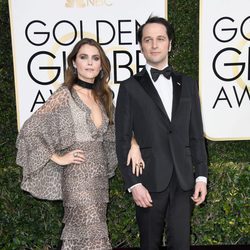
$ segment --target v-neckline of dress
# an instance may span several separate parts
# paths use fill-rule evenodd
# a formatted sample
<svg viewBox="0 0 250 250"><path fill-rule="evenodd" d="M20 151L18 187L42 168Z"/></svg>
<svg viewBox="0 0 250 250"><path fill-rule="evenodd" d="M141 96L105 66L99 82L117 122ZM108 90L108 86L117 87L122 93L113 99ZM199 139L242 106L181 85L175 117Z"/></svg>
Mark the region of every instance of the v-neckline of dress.
<svg viewBox="0 0 250 250"><path fill-rule="evenodd" d="M100 102L97 103L101 111L102 121L100 126L98 128L96 125L91 116L92 112L90 108L85 104L78 94L76 90L73 87L72 90L72 95L79 107L84 110L87 111L89 120L90 120L92 125L94 126L95 130L99 131L104 125L105 121L104 122L104 118L103 111L104 113L103 106Z"/></svg>

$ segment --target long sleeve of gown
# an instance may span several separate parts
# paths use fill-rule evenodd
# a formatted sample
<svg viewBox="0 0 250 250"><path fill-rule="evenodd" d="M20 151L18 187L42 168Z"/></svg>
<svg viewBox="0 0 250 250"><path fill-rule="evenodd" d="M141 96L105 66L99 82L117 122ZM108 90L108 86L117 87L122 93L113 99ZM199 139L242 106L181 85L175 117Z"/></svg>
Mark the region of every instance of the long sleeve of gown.
<svg viewBox="0 0 250 250"><path fill-rule="evenodd" d="M26 121L21 129L17 139L16 146L18 150L16 162L23 168L23 177L21 185L22 189L30 193L35 197L42 199L55 200L62 198L61 184L62 172L62 167L50 160L51 156L55 153L58 153L73 143L74 135L71 131L73 126L68 101L70 93L65 87L61 87L53 94L43 106L39 109Z"/></svg>

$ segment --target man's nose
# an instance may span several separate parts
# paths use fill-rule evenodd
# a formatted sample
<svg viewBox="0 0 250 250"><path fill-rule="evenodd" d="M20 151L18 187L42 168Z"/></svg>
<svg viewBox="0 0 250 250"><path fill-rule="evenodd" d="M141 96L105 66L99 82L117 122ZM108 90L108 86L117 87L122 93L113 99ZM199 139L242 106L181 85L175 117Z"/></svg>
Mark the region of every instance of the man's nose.
<svg viewBox="0 0 250 250"><path fill-rule="evenodd" d="M153 48L157 48L158 45L157 40L152 40L152 46Z"/></svg>

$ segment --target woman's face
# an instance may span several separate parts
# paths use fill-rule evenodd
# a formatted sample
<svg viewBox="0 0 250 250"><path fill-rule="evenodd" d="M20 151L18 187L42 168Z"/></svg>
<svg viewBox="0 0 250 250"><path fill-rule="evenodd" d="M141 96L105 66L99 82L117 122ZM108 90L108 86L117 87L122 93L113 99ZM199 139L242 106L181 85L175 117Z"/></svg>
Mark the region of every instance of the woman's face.
<svg viewBox="0 0 250 250"><path fill-rule="evenodd" d="M88 82L93 83L96 77L100 72L102 68L101 67L101 59L100 54L98 50L95 46L91 46L91 45L86 44L81 46L76 56L76 58L73 64L77 69L78 78L81 80Z"/></svg>

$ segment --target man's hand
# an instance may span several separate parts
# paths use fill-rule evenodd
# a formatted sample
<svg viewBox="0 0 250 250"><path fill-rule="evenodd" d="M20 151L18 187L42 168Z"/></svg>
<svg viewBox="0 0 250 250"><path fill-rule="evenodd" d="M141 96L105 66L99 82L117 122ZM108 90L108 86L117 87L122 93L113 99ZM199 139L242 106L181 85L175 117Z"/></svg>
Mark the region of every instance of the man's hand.
<svg viewBox="0 0 250 250"><path fill-rule="evenodd" d="M205 182L199 181L198 181L195 186L195 190L193 196L191 197L193 201L194 201L196 206L197 206L204 202L205 199L207 194L207 184Z"/></svg>
<svg viewBox="0 0 250 250"><path fill-rule="evenodd" d="M145 208L152 207L152 200L150 195L147 189L141 184L132 188L132 193L134 201L138 207L139 206Z"/></svg>

